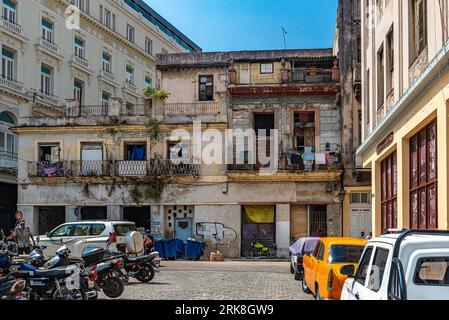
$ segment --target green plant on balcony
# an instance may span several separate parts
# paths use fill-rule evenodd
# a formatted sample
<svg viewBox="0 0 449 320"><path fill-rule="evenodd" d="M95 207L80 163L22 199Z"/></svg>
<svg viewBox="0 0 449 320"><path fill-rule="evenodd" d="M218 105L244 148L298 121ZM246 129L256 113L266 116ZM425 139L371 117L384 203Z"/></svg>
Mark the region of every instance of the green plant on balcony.
<svg viewBox="0 0 449 320"><path fill-rule="evenodd" d="M158 89L148 86L144 91L144 96L148 98L157 99L161 100L163 102L170 96L170 92L166 91L167 90Z"/></svg>
<svg viewBox="0 0 449 320"><path fill-rule="evenodd" d="M150 137L152 142L160 142L161 135L159 130L161 123L162 122L155 118L150 118L148 122L147 121L147 126L150 130L149 137Z"/></svg>

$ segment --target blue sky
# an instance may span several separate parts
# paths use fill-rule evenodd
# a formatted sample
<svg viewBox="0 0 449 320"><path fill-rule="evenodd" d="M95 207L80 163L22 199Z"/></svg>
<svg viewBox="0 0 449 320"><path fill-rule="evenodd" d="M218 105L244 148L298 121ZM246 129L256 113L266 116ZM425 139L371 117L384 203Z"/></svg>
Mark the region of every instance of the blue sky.
<svg viewBox="0 0 449 320"><path fill-rule="evenodd" d="M284 44L281 27L282 25L287 31L287 49L314 48L331 48L336 20L337 0L145 0L148 4L206 51L254 50L267 49L284 49Z"/></svg>

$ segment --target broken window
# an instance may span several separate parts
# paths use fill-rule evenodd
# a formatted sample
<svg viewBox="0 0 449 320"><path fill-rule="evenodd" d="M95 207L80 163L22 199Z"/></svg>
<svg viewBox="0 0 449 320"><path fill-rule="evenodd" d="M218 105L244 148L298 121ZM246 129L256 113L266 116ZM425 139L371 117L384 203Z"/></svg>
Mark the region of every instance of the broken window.
<svg viewBox="0 0 449 320"><path fill-rule="evenodd" d="M187 142L173 141L171 141L167 143L167 156L169 160L189 160L190 156L190 152L189 143Z"/></svg>
<svg viewBox="0 0 449 320"><path fill-rule="evenodd" d="M53 143L51 144L39 144L38 151L39 149L38 161L43 162L54 163L60 161L60 155L61 149L59 143Z"/></svg>
<svg viewBox="0 0 449 320"><path fill-rule="evenodd" d="M213 76L209 75L205 76L201 75L200 77L199 75L199 101L213 101L214 99L214 90L213 86L214 86L213 80Z"/></svg>

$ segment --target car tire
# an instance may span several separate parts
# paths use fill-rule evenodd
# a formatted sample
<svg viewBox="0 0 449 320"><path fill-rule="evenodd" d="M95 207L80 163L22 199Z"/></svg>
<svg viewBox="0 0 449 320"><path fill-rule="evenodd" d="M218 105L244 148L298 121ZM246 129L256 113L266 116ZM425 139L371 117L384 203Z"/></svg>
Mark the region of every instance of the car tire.
<svg viewBox="0 0 449 320"><path fill-rule="evenodd" d="M308 294L312 293L310 289L308 287L306 283L304 278L303 278L301 287L302 287L303 292Z"/></svg>
<svg viewBox="0 0 449 320"><path fill-rule="evenodd" d="M294 274L294 278L296 281L300 281L303 280L301 276L301 273L297 271L295 271Z"/></svg>
<svg viewBox="0 0 449 320"><path fill-rule="evenodd" d="M318 301L323 300L320 295L319 293L319 289L318 285L316 285L315 296L314 294L314 299Z"/></svg>

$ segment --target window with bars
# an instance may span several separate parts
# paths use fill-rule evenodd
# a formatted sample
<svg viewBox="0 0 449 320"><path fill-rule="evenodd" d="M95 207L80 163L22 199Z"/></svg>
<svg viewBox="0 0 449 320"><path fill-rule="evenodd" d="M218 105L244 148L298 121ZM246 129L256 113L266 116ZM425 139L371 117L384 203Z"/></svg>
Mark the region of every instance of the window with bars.
<svg viewBox="0 0 449 320"><path fill-rule="evenodd" d="M381 220L382 230L388 229L397 228L397 153L395 152L381 162L381 190L382 188L381 197L381 214L382 212Z"/></svg>
<svg viewBox="0 0 449 320"><path fill-rule="evenodd" d="M437 222L437 147L436 128L437 130L436 120L410 139L410 227L414 229L436 229L438 225Z"/></svg>

